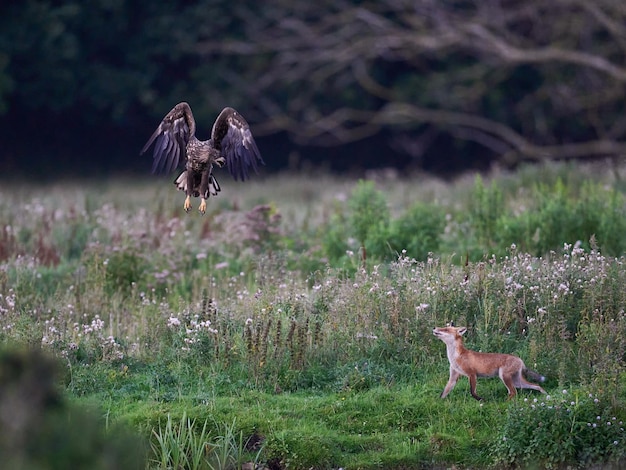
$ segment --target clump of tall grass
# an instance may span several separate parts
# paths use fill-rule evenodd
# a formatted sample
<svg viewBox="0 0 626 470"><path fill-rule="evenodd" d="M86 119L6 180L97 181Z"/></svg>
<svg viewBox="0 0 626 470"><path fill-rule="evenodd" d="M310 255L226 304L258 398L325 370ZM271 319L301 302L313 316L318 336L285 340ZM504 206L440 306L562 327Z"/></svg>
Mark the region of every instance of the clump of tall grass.
<svg viewBox="0 0 626 470"><path fill-rule="evenodd" d="M257 468L263 448L255 439L244 439L242 432L236 433L235 428L235 423L218 425L214 423L216 429L210 429L208 418L201 427L184 413L179 422L175 422L173 417L168 413L164 427L160 424L157 429L153 429L151 468L166 469L207 470L240 470L245 463L250 468Z"/></svg>

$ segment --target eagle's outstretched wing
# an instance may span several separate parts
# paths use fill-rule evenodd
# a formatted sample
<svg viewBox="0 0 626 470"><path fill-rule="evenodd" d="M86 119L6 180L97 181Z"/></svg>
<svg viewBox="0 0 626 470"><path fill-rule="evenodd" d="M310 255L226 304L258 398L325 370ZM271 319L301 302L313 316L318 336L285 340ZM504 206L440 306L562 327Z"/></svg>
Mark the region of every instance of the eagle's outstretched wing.
<svg viewBox="0 0 626 470"><path fill-rule="evenodd" d="M181 102L174 107L163 119L158 127L144 146L140 153L141 154L145 153L152 144L155 143L153 155L152 173L170 173L178 166L180 162L186 160L186 146L190 139L195 133L195 122L190 106L185 102Z"/></svg>
<svg viewBox="0 0 626 470"><path fill-rule="evenodd" d="M234 108L226 107L222 111L214 123L211 136L213 146L221 151L221 156L225 159L225 163L232 177L236 180L240 179L243 181L249 177L249 170L252 169L256 174L259 163L264 164L258 148L255 142L247 122Z"/></svg>

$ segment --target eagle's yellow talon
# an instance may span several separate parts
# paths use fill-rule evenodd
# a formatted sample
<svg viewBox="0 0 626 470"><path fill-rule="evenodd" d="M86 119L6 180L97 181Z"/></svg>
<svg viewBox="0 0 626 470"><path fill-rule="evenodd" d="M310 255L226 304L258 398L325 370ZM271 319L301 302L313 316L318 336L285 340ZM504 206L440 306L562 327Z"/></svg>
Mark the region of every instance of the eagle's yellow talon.
<svg viewBox="0 0 626 470"><path fill-rule="evenodd" d="M184 203L184 209L187 213L188 212L190 211L192 206L191 205L190 196L187 196Z"/></svg>
<svg viewBox="0 0 626 470"><path fill-rule="evenodd" d="M205 214L206 210L206 201L203 197L202 199L198 209L200 213Z"/></svg>

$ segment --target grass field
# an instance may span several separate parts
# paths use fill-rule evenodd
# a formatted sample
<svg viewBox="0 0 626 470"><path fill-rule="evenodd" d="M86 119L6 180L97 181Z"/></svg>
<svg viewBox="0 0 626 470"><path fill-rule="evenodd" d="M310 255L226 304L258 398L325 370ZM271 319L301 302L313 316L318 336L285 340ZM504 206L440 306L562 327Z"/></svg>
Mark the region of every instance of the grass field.
<svg viewBox="0 0 626 470"><path fill-rule="evenodd" d="M183 195L163 180L64 181L52 184L5 182L0 191L0 343L3 347L0 380L0 455L15 468L234 468L307 469L573 467L618 465L626 450L624 429L626 329L625 206L620 170L555 164L445 182L419 175L403 178L379 172L365 182L322 175L275 175L240 185L224 179L220 196L210 199L207 215L183 213ZM469 327L465 344L475 350L513 353L546 376L547 396L527 390L508 402L504 385L498 379L479 379L480 403L472 398L464 378L444 401L439 398L449 374L444 345L432 335L432 328L451 322Z"/></svg>

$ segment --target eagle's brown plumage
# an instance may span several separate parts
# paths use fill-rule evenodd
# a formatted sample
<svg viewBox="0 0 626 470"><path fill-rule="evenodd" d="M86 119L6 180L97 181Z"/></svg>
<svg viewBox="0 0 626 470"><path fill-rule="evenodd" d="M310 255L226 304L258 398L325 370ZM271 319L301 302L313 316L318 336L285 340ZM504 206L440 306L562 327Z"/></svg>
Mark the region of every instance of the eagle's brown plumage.
<svg viewBox="0 0 626 470"><path fill-rule="evenodd" d="M206 211L206 200L211 194L216 195L221 189L212 172L214 164L220 167L225 165L234 179L247 180L250 168L257 173L257 166L264 163L246 120L235 109L228 107L224 108L214 123L210 140L200 141L195 137L196 125L190 106L185 102L180 102L168 113L142 149L141 154L145 153L154 142L152 173L171 172L181 163L185 161L185 169L174 182L178 189L186 193L184 208L188 212L191 208L190 198L200 196L202 200L199 209L202 214Z"/></svg>

